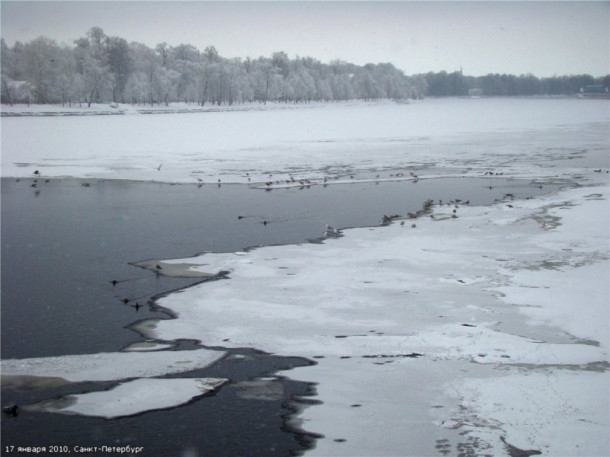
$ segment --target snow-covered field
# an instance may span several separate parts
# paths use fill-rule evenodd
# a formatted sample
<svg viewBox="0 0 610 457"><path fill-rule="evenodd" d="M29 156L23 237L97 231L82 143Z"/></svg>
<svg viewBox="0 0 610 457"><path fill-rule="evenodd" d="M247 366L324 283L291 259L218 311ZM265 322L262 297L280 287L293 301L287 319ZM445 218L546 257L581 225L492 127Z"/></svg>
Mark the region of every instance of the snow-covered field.
<svg viewBox="0 0 610 457"><path fill-rule="evenodd" d="M609 454L609 188L609 106L607 101L568 99L450 99L398 104L337 104L286 109L155 115L23 117L2 117L2 176L29 178L36 169L45 177L71 176L183 182L273 182L273 187L307 179L313 184L375 179L414 179L411 172L423 179L447 175L521 177L539 180L568 179L578 184L554 194L528 200L507 199L490 207L472 207L461 202L432 206L430 213L382 227L350 229L324 243L266 247L243 252L214 254L158 262L213 274L225 269L230 279L204 283L162 298L159 304L176 312L178 319L149 322L140 328L159 341L193 337L210 346L255 348L278 354L311 358L318 363L280 374L316 384L319 404L303 410L297 419L302 429L323 435L309 456L531 455L534 450L553 456L603 456ZM2 375L66 377L47 359L2 361ZM94 414L97 396L95 392L72 399L79 414ZM124 385L103 396L130 396L135 390ZM141 357L177 354L170 351L129 353ZM169 360L155 364L163 371L181 362ZM518 455L515 448L532 452ZM112 407L109 416L121 415Z"/></svg>

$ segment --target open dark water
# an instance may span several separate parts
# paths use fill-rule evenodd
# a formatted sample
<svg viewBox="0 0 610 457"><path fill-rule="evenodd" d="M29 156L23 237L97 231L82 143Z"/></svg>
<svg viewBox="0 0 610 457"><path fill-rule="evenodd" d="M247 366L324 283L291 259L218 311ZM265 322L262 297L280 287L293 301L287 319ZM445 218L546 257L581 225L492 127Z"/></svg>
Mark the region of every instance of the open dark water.
<svg viewBox="0 0 610 457"><path fill-rule="evenodd" d="M560 186L496 178L447 178L436 180L346 184L266 191L242 185L176 185L122 181L40 180L34 188L32 179L2 179L1 250L2 359L117 351L142 338L127 327L138 320L154 317L168 317L150 305L155 296L194 284L192 279L162 277L128 264L138 260L188 257L204 251L228 252L256 246L305 242L320 237L326 223L338 227L377 226L385 214L404 214L418 210L426 199L462 199L478 205L490 203L508 193L523 199L556 189ZM214 376L230 378L232 382L214 395L175 409L147 413L136 417L109 420L44 413L24 413L16 417L2 416L2 456L7 446L94 445L122 445L145 446L145 456L181 456L186 449L196 449L199 456L284 456L300 452L313 444L312 438L285 425L295 405L294 398L312 393L309 385L283 379L284 396L276 401L246 400L236 394L235 383L311 362L302 359L275 357L249 349L235 351L214 366L179 376ZM99 385L81 386L41 392L3 392L3 402L26 404L51 396L99 389ZM125 298L146 306L136 309L121 302ZM181 342L179 349L198 348L197 342Z"/></svg>

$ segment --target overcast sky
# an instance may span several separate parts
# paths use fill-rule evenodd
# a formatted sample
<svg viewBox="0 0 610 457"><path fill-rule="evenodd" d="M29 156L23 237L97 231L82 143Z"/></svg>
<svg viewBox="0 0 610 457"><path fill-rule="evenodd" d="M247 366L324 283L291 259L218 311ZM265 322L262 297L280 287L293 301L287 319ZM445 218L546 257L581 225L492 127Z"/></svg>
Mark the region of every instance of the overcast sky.
<svg viewBox="0 0 610 457"><path fill-rule="evenodd" d="M277 51L285 51L291 59L298 55L314 57L326 63L336 58L357 64L390 62L408 74L445 70L449 72L462 68L464 74L477 76L491 73L534 74L538 77L585 73L600 76L610 73L610 1L570 2L548 1L538 2L452 1L336 2L288 1L248 2L174 1L11 1L1 0L1 35L10 47L18 40L24 43L43 34L69 46L94 26L100 26L107 35L144 43L152 48L161 41L173 45L187 43L201 49L213 44L222 57L251 57L268 56Z"/></svg>

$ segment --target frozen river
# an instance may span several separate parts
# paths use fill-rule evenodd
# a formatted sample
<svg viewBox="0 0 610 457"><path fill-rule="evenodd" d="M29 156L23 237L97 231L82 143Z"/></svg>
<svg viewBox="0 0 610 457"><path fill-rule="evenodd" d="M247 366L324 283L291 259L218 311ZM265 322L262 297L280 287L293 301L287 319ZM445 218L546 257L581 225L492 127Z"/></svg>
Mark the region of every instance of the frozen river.
<svg viewBox="0 0 610 457"><path fill-rule="evenodd" d="M123 116L45 116L2 118L2 402L22 405L19 416L3 415L2 445L145 445L148 455L282 455L307 449L307 455L445 455L486 454L608 455L608 156L608 102L603 100L510 99L427 100L406 105L386 103L282 106L246 111L143 116L127 105ZM193 279L165 277L175 270L197 275L225 271L228 279L192 285ZM379 227L383 217L417 212L428 199L434 202L422 216ZM346 228L344 237L319 243L325 224ZM130 264L148 259L149 271ZM313 399L321 403L303 409Z"/></svg>
<svg viewBox="0 0 610 457"><path fill-rule="evenodd" d="M148 303L154 296L194 283L193 279L169 278L133 267L130 263L152 258L164 259L193 256L202 252L235 252L249 247L301 243L321 237L326 224L341 228L379 225L384 215L415 213L427 199L448 201L457 198L475 205L488 204L509 194L517 198L531 197L559 188L558 184L539 185L528 180L473 178L447 178L407 182L358 183L324 187L277 189L269 192L242 185L205 186L138 183L127 181L39 180L38 187L32 188L33 179L2 180L2 358L37 357L116 350L138 340L140 336L124 328L136 321L151 316Z"/></svg>
<svg viewBox="0 0 610 457"><path fill-rule="evenodd" d="M270 192L241 185L208 186L156 184L125 181L39 180L34 189L32 179L2 179L2 358L7 359L118 351L144 338L129 328L142 319L169 317L150 304L157 295L195 283L194 279L170 278L131 266L131 262L153 257L162 258L194 255L202 251L235 252L246 247L305 242L319 238L327 222L339 227L378 226L384 214L404 214L417 211L426 199L443 200L458 198L476 204L488 204L509 194L521 199L558 189L559 184L540 185L527 180L472 178L452 178L402 182L360 183L300 189L277 189ZM263 403L240 397L241 383L278 370L310 364L304 359L271 356L247 350L237 350L208 369L190 372L189 376L224 376L233 381L212 399L182 406L175 411L154 412L113 422L75 416L55 416L51 428L45 414L23 415L16 421L3 416L3 445L81 443L103 445L107 438L152 449L146 455L163 455L169 449L192 446L214 450L214 455L283 455L307 445L306 436L283 424L293 397L309 394L309 384L283 379L281 393L272 392L272 400ZM29 395L10 393L4 396L20 404L33 402L40 396L72 393L72 389L53 389ZM216 420L204 426L205 440L201 442L201 425L197 417L214 416ZM176 341L175 349L194 349L193 343ZM42 431L34 443L29 432L33 426ZM242 432L228 442L222 433ZM149 431L170 429L174 432L157 435ZM248 434L256 435L256 446Z"/></svg>

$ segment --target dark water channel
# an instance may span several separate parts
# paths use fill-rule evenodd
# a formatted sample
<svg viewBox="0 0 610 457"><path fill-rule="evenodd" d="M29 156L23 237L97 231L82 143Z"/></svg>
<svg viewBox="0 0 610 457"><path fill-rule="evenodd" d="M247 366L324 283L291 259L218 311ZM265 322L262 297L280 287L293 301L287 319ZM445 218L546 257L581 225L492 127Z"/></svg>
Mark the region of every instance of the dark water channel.
<svg viewBox="0 0 610 457"><path fill-rule="evenodd" d="M321 236L326 223L338 227L374 226L380 222L384 214L404 214L418 210L426 199L468 199L472 205L488 204L510 192L516 198L525 198L556 190L560 185L494 178L449 178L434 180L347 184L266 191L242 185L203 186L138 183L125 181L41 180L32 188L33 179L2 179L1 251L2 359L117 351L143 338L127 327L140 319L168 317L149 305L154 296L194 284L192 279L162 277L128 263L151 258L165 259L187 257L204 251L229 252L255 246L306 242ZM182 456L185 449L198 449L198 455L229 456L285 456L305 449L312 442L286 425L286 419L294 406L290 399L308 394L312 386L283 379L284 397L273 401L256 401L240 398L230 384L212 397L179 408L115 420L37 413L2 418L2 450L11 445L124 445L145 446L147 456ZM232 383L310 363L299 358L279 358L245 349L235 352L214 366L188 375L230 377ZM28 404L49 396L49 392L3 392L3 399ZM182 342L179 349L197 348L197 343ZM125 298L145 306L135 308L122 302ZM59 390L54 395L73 393Z"/></svg>

